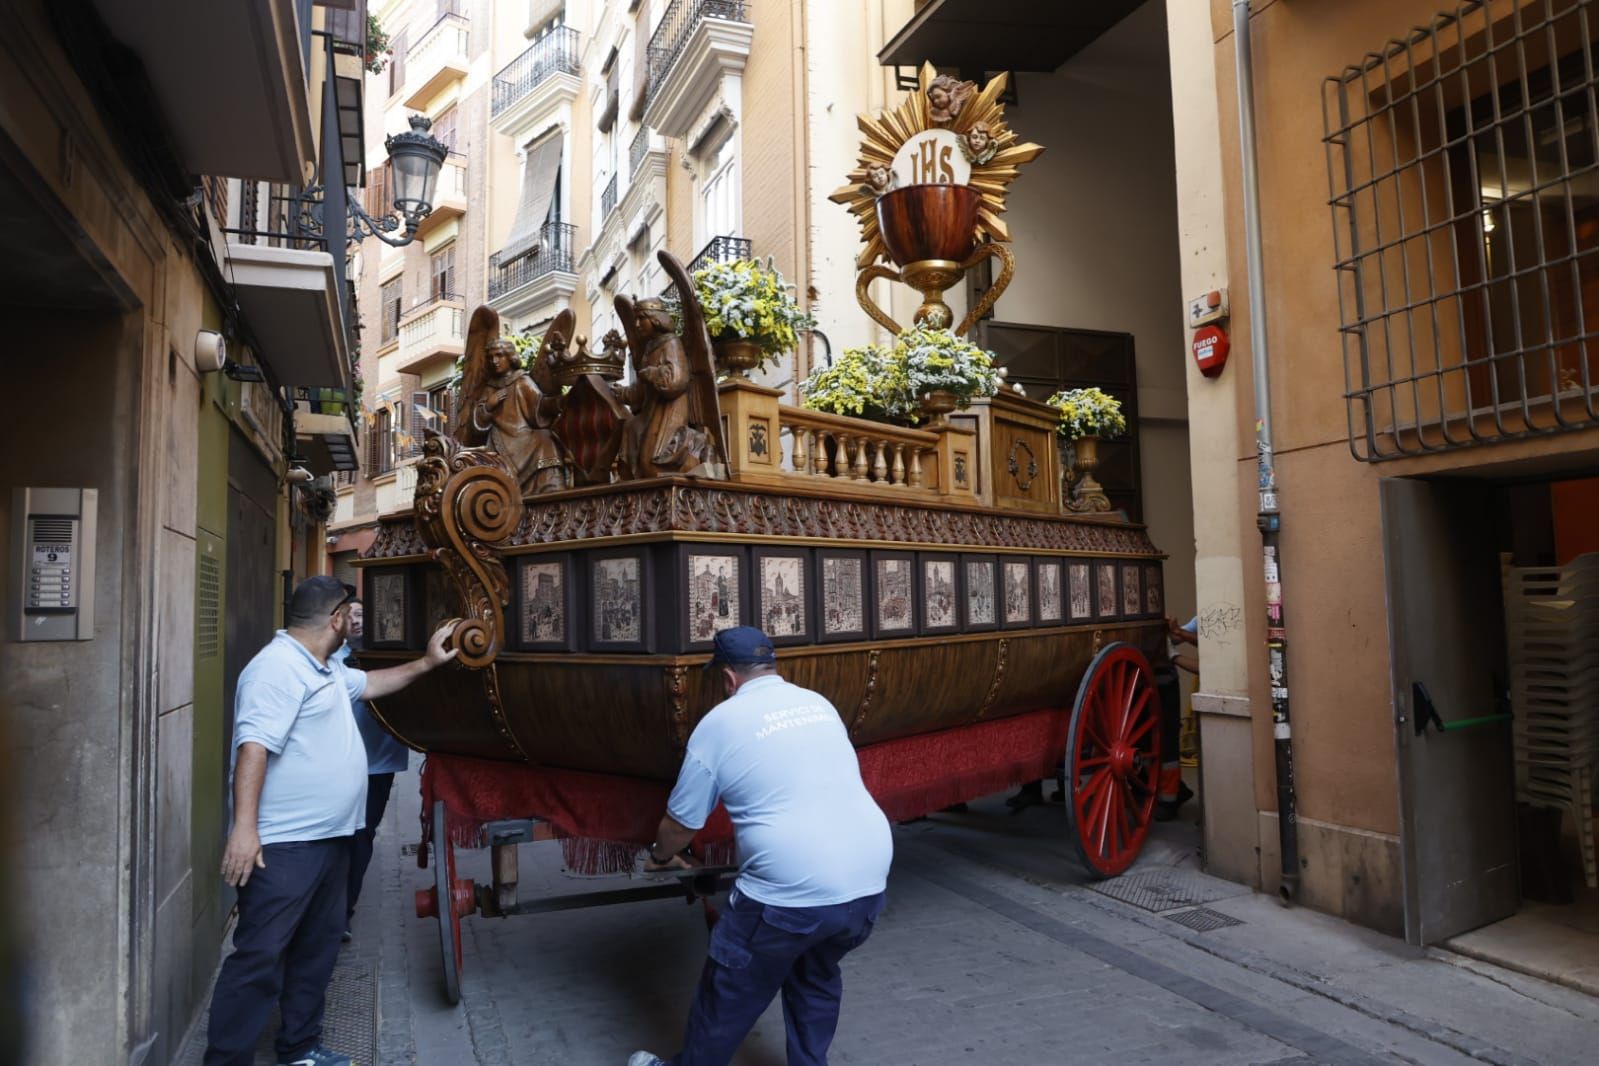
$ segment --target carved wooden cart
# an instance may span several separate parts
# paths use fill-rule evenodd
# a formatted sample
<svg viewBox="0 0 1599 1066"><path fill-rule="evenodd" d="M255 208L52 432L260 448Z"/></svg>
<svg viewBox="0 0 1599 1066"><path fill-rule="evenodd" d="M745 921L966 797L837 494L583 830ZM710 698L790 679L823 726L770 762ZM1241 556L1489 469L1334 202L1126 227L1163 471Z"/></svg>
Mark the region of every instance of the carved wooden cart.
<svg viewBox="0 0 1599 1066"><path fill-rule="evenodd" d="M1140 527L1103 512L1110 507L1085 460L1064 502L1053 409L1008 392L917 429L797 409L736 373L716 384L704 314L682 265L660 254L680 298L677 319L660 301L615 299L627 337L612 333L590 354L565 313L551 328L532 368L523 376L491 310L474 313L455 439L430 437L418 468L414 512L387 515L365 560L368 663L414 657L438 623L458 616L459 665L436 671L373 709L392 734L428 755L422 782L436 885L418 896L419 915L438 918L448 998L459 997L461 916L507 915L678 892L675 884L524 903L516 898L516 844L540 828L562 839L568 865L590 872L628 869L655 829L692 728L721 696L703 665L719 628L755 623L775 639L784 676L829 698L846 722L867 786L891 819L904 820L1064 770L1071 838L1092 875L1116 875L1137 858L1156 804L1162 736L1150 661L1165 658L1161 557ZM892 278L922 291L916 324L943 328L953 321L941 294L981 259L998 257L1003 270L955 331L960 334L992 304L1012 276L1003 192L1040 146L1021 142L1003 121L1003 74L981 90L923 66L918 89L891 116L863 116L861 161L834 197L860 218L864 238L856 295L875 321L899 331L866 291L873 278ZM454 846L493 846L493 884L456 878ZM695 843L710 862L729 854L726 815L710 821Z"/></svg>
<svg viewBox="0 0 1599 1066"><path fill-rule="evenodd" d="M720 697L703 665L717 628L753 622L774 636L783 675L830 698L847 723L869 788L896 821L1059 772L1064 757L1071 831L1084 865L1097 877L1124 871L1141 849L1156 798L1160 735L1150 662L1165 657L1161 559L1142 528L1110 516L1063 516L1051 409L1007 393L973 406L970 424L908 429L782 406L776 392L736 378L719 386L728 451L728 480L659 477L522 497L501 457L433 437L418 468L415 510L385 516L364 565L369 666L414 657L438 621L461 616L459 662L378 703L373 712L396 737L428 755L423 790L438 884L419 898L419 913L439 918L449 998L459 996L460 918L475 911L497 916L576 905L572 900L516 902L515 842L528 838L531 818L568 845L568 862L590 870L630 868L636 850L649 843L691 729ZM455 878L453 845L494 846L494 885ZM726 841L727 824L711 824L700 844ZM643 897L634 891L585 897L591 902Z"/></svg>

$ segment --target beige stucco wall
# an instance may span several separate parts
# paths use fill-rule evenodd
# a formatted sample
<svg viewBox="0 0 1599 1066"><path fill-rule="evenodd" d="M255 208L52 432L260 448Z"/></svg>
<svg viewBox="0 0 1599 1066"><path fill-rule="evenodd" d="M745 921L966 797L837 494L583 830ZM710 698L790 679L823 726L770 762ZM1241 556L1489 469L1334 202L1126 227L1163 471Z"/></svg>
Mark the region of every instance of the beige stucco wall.
<svg viewBox="0 0 1599 1066"><path fill-rule="evenodd" d="M1434 0L1351 0L1335 5L1278 2L1258 4L1252 23L1271 388L1283 525L1283 587L1289 648L1289 672L1304 901L1382 928L1397 927L1399 820L1378 483L1381 478L1535 463L1552 454L1594 454L1599 434L1591 431L1383 464L1363 464L1352 458L1346 438L1345 389L1322 121L1323 80L1438 12ZM1223 663L1229 691L1243 668L1253 719L1255 801L1261 810L1262 874L1268 887L1276 881L1275 783L1265 672L1255 488L1252 391L1231 10L1229 0L1211 0L1209 11L1226 211L1227 276L1232 296L1232 363L1216 385L1189 389L1195 424L1232 413L1233 477L1209 476L1212 491L1196 491L1196 523L1201 539L1201 599L1209 582L1227 586L1235 558L1243 575L1245 626L1242 656L1201 646L1206 660ZM1181 196L1209 197L1210 177L1197 168L1179 168ZM1207 468L1224 461L1227 433L1205 433ZM1201 435L1196 431L1196 490ZM1195 234L1196 249L1213 238Z"/></svg>

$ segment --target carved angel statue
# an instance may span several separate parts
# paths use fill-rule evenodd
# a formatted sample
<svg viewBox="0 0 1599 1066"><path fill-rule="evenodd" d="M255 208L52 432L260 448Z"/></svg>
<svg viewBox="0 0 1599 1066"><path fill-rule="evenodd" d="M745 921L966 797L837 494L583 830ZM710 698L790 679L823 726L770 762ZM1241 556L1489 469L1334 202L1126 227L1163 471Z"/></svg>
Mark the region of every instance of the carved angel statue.
<svg viewBox="0 0 1599 1066"><path fill-rule="evenodd" d="M988 164L998 153L999 146L992 136L990 129L986 123L977 122L966 132L960 143L961 151L968 162L975 166Z"/></svg>
<svg viewBox="0 0 1599 1066"><path fill-rule="evenodd" d="M502 456L516 473L524 496L568 487L565 451L552 426L560 410L559 399L549 384L549 349L555 328L546 335L531 375L521 369L513 342L501 334L500 316L491 307L479 306L471 317L465 349L465 367L456 409L461 413L455 436L464 446L489 448ZM541 392L534 382L542 377L548 391Z"/></svg>
<svg viewBox="0 0 1599 1066"><path fill-rule="evenodd" d="M635 380L618 393L634 414L627 424L622 460L631 477L639 478L678 474L721 479L727 474L709 333L692 284L680 261L663 250L658 258L679 292L684 329L681 337L673 327L672 316L662 300L649 298L635 302L623 294L615 297L615 306L628 337Z"/></svg>

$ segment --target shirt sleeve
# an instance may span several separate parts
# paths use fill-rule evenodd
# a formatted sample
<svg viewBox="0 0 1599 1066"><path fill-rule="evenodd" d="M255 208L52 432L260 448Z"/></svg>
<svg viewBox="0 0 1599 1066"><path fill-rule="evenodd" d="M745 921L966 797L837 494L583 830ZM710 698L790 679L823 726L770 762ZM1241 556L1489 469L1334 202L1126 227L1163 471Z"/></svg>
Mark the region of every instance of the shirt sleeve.
<svg viewBox="0 0 1599 1066"><path fill-rule="evenodd" d="M367 686L367 671L350 667L346 665L344 669L346 691L352 704L360 700L364 694Z"/></svg>
<svg viewBox="0 0 1599 1066"><path fill-rule="evenodd" d="M667 805L667 814L687 829L700 830L718 801L719 794L714 773L690 752L686 754L680 774Z"/></svg>
<svg viewBox="0 0 1599 1066"><path fill-rule="evenodd" d="M263 680L251 680L240 683L236 694L235 749L246 742L258 743L274 754L281 754L303 702L301 691L292 691Z"/></svg>

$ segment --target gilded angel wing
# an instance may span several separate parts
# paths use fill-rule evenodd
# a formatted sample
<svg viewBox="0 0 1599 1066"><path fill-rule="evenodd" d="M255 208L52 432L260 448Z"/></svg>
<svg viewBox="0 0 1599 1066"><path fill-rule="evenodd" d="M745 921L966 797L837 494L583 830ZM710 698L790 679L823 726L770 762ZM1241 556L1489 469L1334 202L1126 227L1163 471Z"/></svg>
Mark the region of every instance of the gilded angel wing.
<svg viewBox="0 0 1599 1066"><path fill-rule="evenodd" d="M658 259L677 290L681 306L682 338L691 373L690 393L696 406L699 425L714 443L719 463L725 468L728 453L723 437L711 339L706 326L704 312L698 300L692 280L679 260L664 249L658 253Z"/></svg>
<svg viewBox="0 0 1599 1066"><path fill-rule="evenodd" d="M464 349L464 370L454 409L460 414L453 434L458 441L468 446L478 446L486 440L486 435L475 428L471 413L482 393L489 375L485 350L489 343L500 335L501 321L497 311L485 305L477 308L470 319Z"/></svg>

